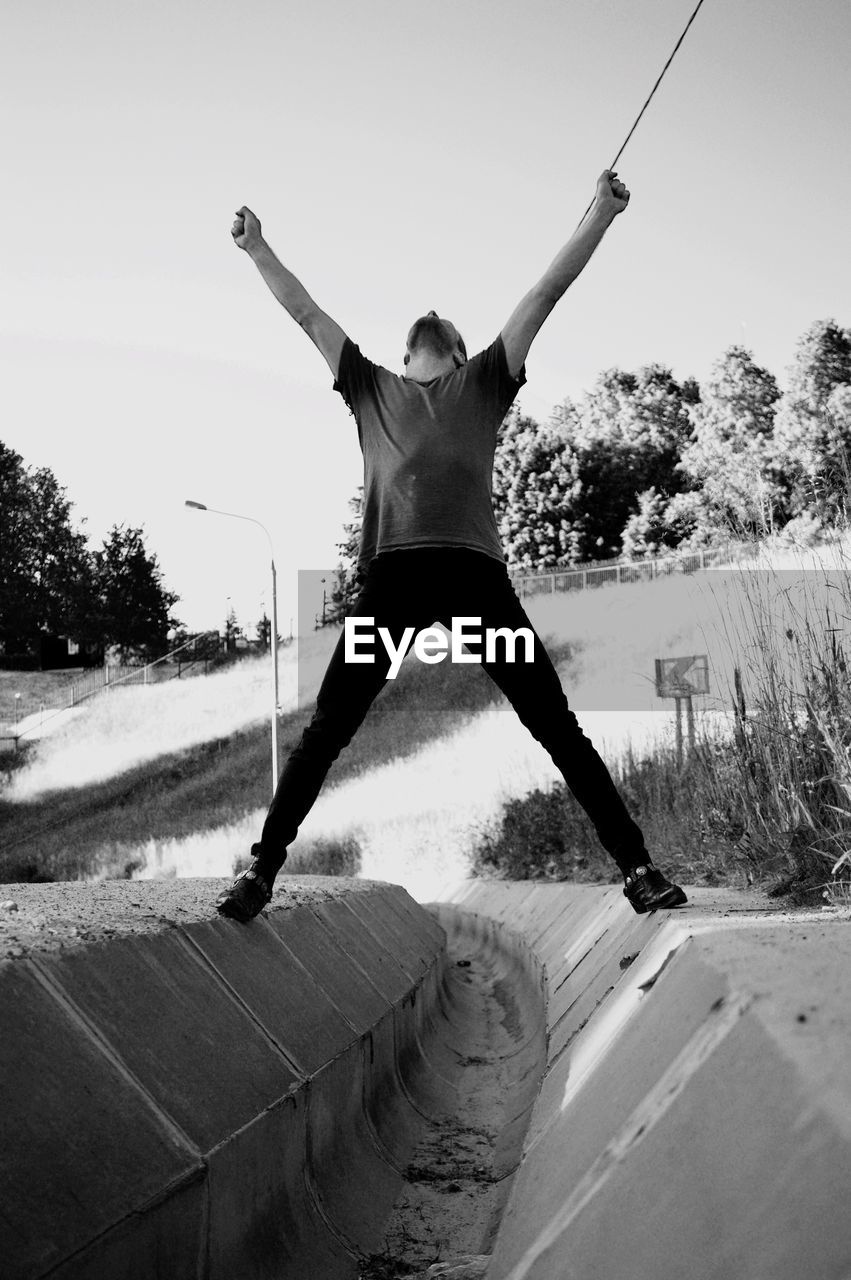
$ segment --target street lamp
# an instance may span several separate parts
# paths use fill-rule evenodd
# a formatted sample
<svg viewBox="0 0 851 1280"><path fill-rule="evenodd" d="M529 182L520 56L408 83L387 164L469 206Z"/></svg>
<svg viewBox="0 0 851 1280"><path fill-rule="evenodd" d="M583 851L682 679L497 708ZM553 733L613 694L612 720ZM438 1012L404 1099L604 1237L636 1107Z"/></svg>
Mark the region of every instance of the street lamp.
<svg viewBox="0 0 851 1280"><path fill-rule="evenodd" d="M273 797L277 786L279 771L278 735L278 723L277 719L279 696L277 630L276 572L273 546L270 534L261 522L253 518L212 508L202 503L186 499L185 507L247 521L260 527L268 540L271 559L272 593L271 642L273 679L272 744L272 791Z"/></svg>

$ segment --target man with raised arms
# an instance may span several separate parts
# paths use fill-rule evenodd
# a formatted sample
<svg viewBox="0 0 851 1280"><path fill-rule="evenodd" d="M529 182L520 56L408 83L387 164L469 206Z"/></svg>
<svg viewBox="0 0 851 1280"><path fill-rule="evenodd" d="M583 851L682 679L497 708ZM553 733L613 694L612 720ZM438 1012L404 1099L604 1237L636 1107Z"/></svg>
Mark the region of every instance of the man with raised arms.
<svg viewBox="0 0 851 1280"><path fill-rule="evenodd" d="M385 643L374 647L374 661L347 661L346 637L341 634L318 693L315 713L284 765L250 865L216 901L220 913L247 923L271 900L273 883L333 761L352 738L387 679L393 653L403 652L413 635L438 623L454 631L453 620L480 622L482 630L532 633L532 661L522 645L491 648L480 661L535 738L545 747L623 875L625 895L637 912L683 905L687 896L652 864L641 831L627 811L605 765L571 711L553 665L511 585L493 511L492 472L499 428L525 379L525 359L535 335L560 298L584 268L612 221L628 207L629 193L614 171L601 173L590 212L533 288L523 297L491 345L469 359L463 339L454 324L432 310L415 321L407 336L402 376L369 361L333 319L324 313L264 240L258 218L246 207L239 209L231 231L236 244L250 256L273 294L320 350L355 421L364 461L363 521L357 568L360 590L350 616L383 635Z"/></svg>

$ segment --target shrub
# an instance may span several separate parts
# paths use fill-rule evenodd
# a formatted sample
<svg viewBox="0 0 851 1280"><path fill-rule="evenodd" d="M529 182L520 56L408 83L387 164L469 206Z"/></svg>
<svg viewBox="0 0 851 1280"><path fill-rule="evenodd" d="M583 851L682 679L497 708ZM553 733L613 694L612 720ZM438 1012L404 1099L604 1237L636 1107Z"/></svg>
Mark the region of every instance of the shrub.
<svg viewBox="0 0 851 1280"><path fill-rule="evenodd" d="M285 874L300 875L316 875L346 877L359 875L361 866L361 849L357 840L351 833L339 839L325 838L317 839L302 849L297 847L289 853L284 869Z"/></svg>

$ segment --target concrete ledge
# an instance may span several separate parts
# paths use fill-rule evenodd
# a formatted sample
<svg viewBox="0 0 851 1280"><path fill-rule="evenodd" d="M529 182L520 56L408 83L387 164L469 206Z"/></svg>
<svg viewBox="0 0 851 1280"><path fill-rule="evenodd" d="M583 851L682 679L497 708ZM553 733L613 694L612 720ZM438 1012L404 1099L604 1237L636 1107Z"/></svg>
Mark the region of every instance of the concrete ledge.
<svg viewBox="0 0 851 1280"><path fill-rule="evenodd" d="M851 1010L847 996L851 941L848 914L788 914L733 893L693 890L686 910L637 917L616 888L471 882L455 895L455 905L509 926L532 948L546 974L549 1044L547 1073L534 1108L523 1156L495 1245L487 1280L683 1280L729 1280L845 1280L851 1270L851 1233L846 1204L851 1165L851 1075L847 1063Z"/></svg>
<svg viewBox="0 0 851 1280"><path fill-rule="evenodd" d="M308 877L283 881L273 906L247 927L219 918L212 907L219 881L111 882L101 885L4 886L4 896L17 904L0 919L0 1067L5 1087L0 1127L0 1257L9 1280L43 1277L86 1278L306 1277L327 1280L356 1275L356 1256L375 1248L422 1118L398 1075L398 1054L414 1043L428 1003L437 1001L445 958L445 935L430 916L397 886Z"/></svg>

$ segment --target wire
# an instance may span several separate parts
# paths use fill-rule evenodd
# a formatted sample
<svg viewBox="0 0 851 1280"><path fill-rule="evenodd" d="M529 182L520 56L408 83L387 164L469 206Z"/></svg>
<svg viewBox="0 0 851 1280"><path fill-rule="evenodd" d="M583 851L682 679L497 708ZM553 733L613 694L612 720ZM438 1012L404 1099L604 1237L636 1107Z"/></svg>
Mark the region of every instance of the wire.
<svg viewBox="0 0 851 1280"><path fill-rule="evenodd" d="M662 81L685 38L702 5L705 0L699 0L656 81L626 137L610 166L608 170L613 171ZM578 225L582 224L590 211L594 203L593 197L584 213Z"/></svg>

